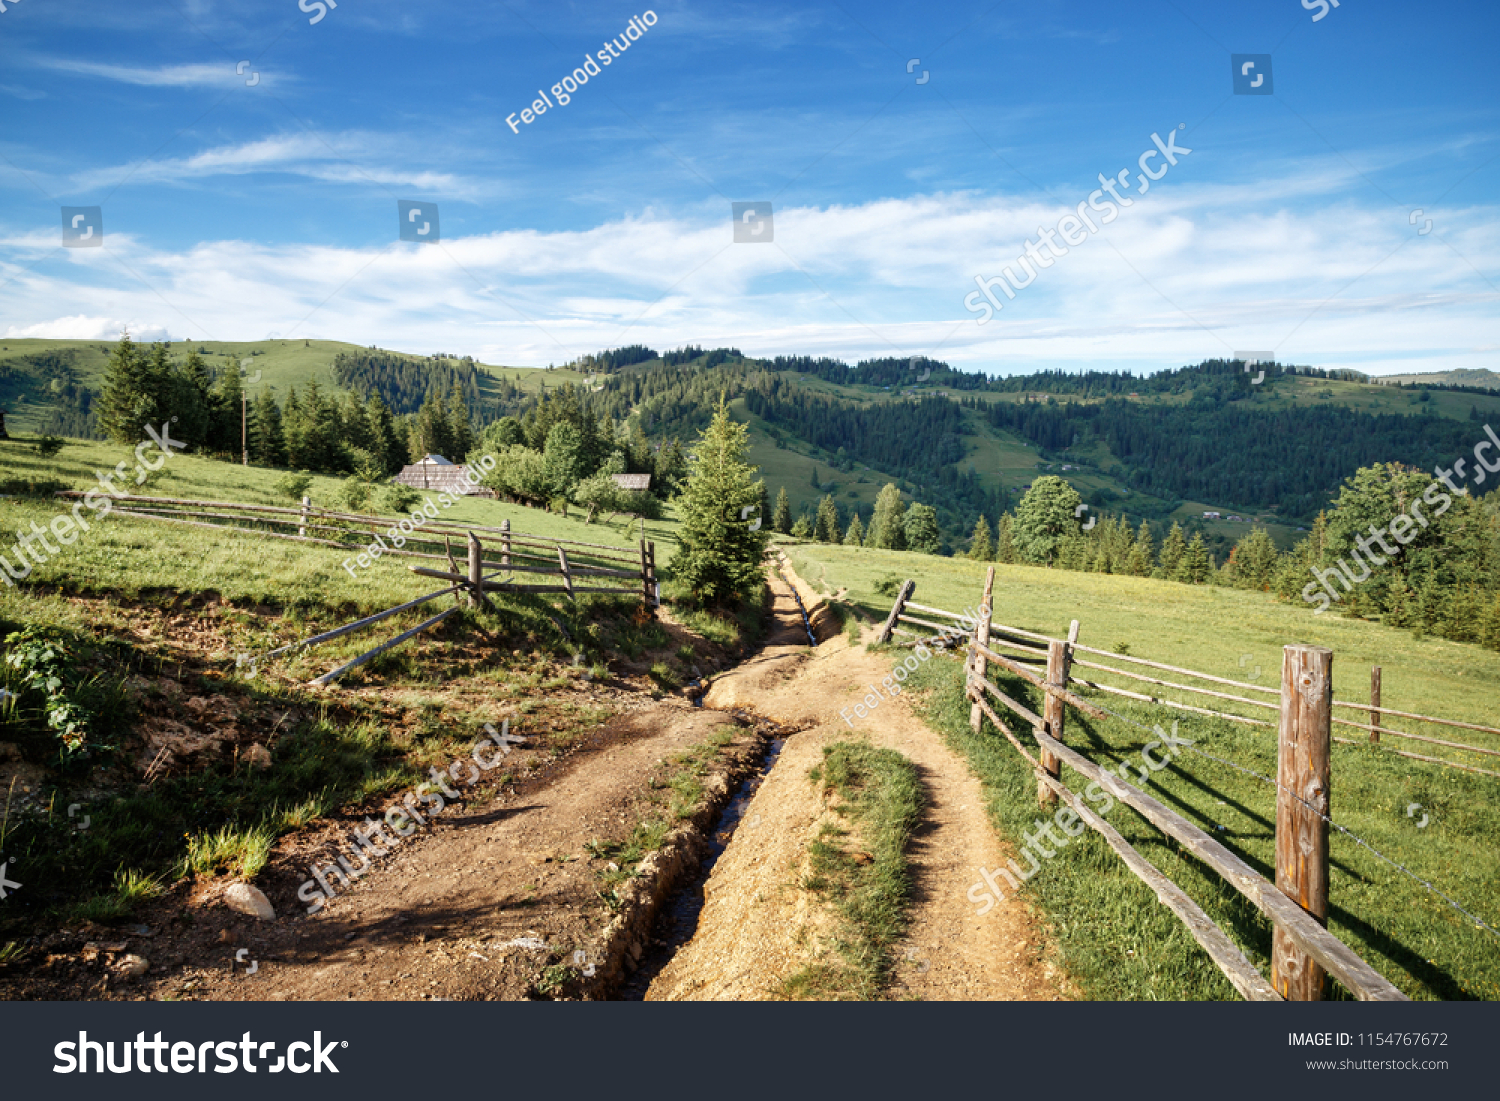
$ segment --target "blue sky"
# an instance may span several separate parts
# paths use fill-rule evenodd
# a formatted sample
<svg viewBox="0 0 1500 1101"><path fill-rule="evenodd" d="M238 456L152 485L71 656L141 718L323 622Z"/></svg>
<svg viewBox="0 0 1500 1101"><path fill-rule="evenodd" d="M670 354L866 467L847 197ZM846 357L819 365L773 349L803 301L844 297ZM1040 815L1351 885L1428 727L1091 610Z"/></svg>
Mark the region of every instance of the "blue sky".
<svg viewBox="0 0 1500 1101"><path fill-rule="evenodd" d="M1500 10L1491 0L1423 4L1346 0L1334 9L1314 0L973 3L579 3L340 0L336 7L300 0L0 0L0 336L113 337L123 325L146 338L256 340L273 333L475 356L493 364L548 364L621 343L733 345L750 354L931 355L972 370L1163 368L1246 350L1273 351L1281 361L1386 373L1500 365L1500 238L1494 180L1500 169L1500 100L1494 84ZM1037 272L983 324L972 294L1050 228L1124 168L1132 204ZM1271 54L1275 95L1232 95L1230 54ZM61 248L61 206L101 207L104 247ZM438 204L441 241L398 242L397 200ZM733 243L732 201L772 201L772 242ZM615 37L630 45L561 105L549 89ZM1139 194L1139 158L1172 130L1188 154ZM522 124L541 88L555 105ZM655 22L632 41L631 17Z"/></svg>

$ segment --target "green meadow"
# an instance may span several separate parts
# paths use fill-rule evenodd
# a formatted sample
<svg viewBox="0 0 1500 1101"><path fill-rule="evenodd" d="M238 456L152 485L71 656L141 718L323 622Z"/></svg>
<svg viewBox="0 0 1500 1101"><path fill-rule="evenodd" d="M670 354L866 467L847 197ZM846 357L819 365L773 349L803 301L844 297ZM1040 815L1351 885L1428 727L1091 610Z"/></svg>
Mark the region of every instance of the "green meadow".
<svg viewBox="0 0 1500 1101"><path fill-rule="evenodd" d="M1334 744L1332 759L1332 820L1366 844L1334 830L1331 843L1330 929L1412 998L1500 1000L1500 938L1378 855L1399 863L1492 926L1500 927L1500 779L1397 756L1394 737L1370 747L1363 732L1334 726L1361 745ZM1334 652L1334 695L1339 701L1368 701L1369 666L1382 665L1384 706L1494 726L1500 706L1493 656L1479 649L1281 604L1264 594L1018 566L997 566L993 618L998 623L1062 637L1076 617L1083 644L1261 685L1279 685L1281 647L1294 641L1329 646ZM1103 999L1213 999L1238 997L1180 924L1090 830L1023 885L1022 895L1044 915L1065 970L1084 996ZM1120 718L1096 722L1069 709L1067 742L1100 764L1136 762L1154 724L1172 725L1196 744L1152 780L1151 794L1216 837L1264 875L1274 876L1275 731L1082 690ZM915 601L961 613L981 602L985 565L976 562L798 542L784 547L800 576L856 606L868 619L883 620L893 600L884 592L908 576L917 579ZM1017 846L1039 816L1029 766L989 724L977 738L969 729L961 662L941 654L923 665L916 678L918 707L968 759L982 781L995 827ZM1129 809L1117 805L1107 817L1143 855L1194 898L1267 974L1271 927L1245 899ZM1389 721L1394 728L1500 749L1497 736ZM1275 720L1275 713L1134 683L1133 689ZM1498 758L1406 742L1415 751L1494 769ZM1038 694L1018 678L991 670L999 688L1040 712ZM1129 681L1075 668L1075 675L1125 686ZM1064 782L1081 791L1080 776L1064 768ZM1161 679L1182 682L1183 676L1142 670ZM1079 655L1092 662L1120 666L1107 658Z"/></svg>

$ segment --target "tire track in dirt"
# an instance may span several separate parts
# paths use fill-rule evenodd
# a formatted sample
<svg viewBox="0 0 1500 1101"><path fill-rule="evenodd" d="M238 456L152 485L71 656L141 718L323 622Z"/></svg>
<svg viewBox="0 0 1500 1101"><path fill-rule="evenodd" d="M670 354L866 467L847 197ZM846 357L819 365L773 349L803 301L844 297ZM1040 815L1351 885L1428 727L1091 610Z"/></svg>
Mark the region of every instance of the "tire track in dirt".
<svg viewBox="0 0 1500 1101"><path fill-rule="evenodd" d="M851 727L838 715L890 672L890 657L870 653L839 634L810 649L790 584L795 585L817 625L821 602L783 561L782 576L771 575L777 626L761 654L716 679L705 699L706 707L748 709L802 731L790 737L705 887L706 900L696 933L652 983L647 1000L758 1000L774 997L775 986L809 962L816 939L832 928L827 909L797 885L805 871L806 850L825 808L807 771L822 760L822 747L842 739L863 738L905 754L918 768L928 804L908 851L914 887L908 933L900 948L891 997L930 1000L1049 1000L1061 998L1051 967L1043 957L1041 931L1022 900L1008 899L980 918L966 896L982 865L993 869L1011 855L986 817L981 785L962 758L912 712L905 694L885 702Z"/></svg>

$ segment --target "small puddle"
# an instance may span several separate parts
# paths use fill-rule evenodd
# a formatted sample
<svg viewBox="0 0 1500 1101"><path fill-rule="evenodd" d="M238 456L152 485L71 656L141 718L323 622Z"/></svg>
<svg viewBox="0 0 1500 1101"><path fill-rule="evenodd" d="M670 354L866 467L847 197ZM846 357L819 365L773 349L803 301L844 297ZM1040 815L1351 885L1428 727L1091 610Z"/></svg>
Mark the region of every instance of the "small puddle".
<svg viewBox="0 0 1500 1101"><path fill-rule="evenodd" d="M643 955L637 970L628 977L614 996L615 1000L642 1001L650 985L676 954L695 935L705 901L704 887L737 829L743 825L752 829L760 823L756 818L744 823L744 816L755 794L775 764L785 744L788 731L774 736L756 771L743 781L716 821L708 841L709 850L692 882L678 890L664 906L653 924L651 943ZM781 729L765 720L760 720L775 730Z"/></svg>

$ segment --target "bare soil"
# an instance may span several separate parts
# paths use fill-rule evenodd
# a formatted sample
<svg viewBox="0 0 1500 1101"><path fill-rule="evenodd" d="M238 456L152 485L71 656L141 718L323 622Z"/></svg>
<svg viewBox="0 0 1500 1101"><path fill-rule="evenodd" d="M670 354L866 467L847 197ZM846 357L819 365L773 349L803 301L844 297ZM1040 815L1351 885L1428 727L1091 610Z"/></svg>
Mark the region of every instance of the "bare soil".
<svg viewBox="0 0 1500 1101"><path fill-rule="evenodd" d="M755 796L705 888L706 900L696 934L654 980L648 1000L755 1000L775 997L778 985L816 957L832 925L826 906L799 885L807 870L807 850L826 808L807 772L822 760L822 748L838 740L863 739L900 751L916 764L925 790L926 812L909 851L914 887L909 934L901 947L892 997L931 1000L1032 1000L1061 998L1040 930L1023 901L1009 899L980 918L966 896L982 865L993 869L1009 855L986 816L980 785L961 757L911 712L906 694L885 702L851 726L839 715L890 672L890 658L855 646L839 633L810 648L790 585L794 583L820 634L828 634L822 602L783 562L782 577L772 575L778 628L761 654L715 679L704 703L711 707L747 709L797 729Z"/></svg>

